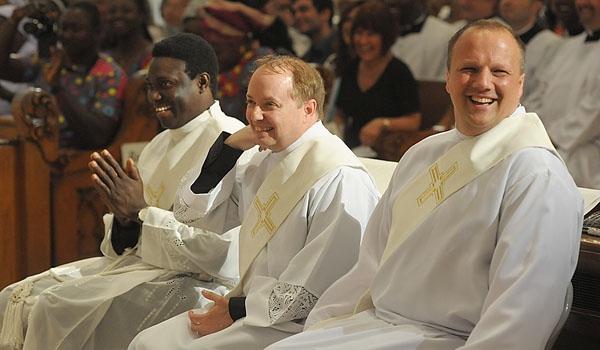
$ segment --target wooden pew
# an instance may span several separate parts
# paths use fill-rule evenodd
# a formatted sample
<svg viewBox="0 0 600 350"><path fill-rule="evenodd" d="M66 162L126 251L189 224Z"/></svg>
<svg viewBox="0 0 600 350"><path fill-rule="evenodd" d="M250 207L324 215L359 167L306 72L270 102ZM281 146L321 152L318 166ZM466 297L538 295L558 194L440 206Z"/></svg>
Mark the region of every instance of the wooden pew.
<svg viewBox="0 0 600 350"><path fill-rule="evenodd" d="M16 184L13 193L0 203L0 210L12 207L14 211L14 224L17 228L1 227L0 238L11 236L7 240L12 248L2 244L3 250L16 252L16 256L2 254L2 262L15 259L13 272L0 275L0 286L56 265L99 254L99 244L103 236L102 215L107 212L92 184L88 165L91 150L60 149L58 142L58 110L52 95L42 90L31 89L18 94L13 101L14 128L9 128L10 123L0 124L0 137L16 133L6 150L0 150L7 154L6 158L2 157L2 164L9 163L0 174L2 182L6 179ZM140 73L129 80L125 94L125 102L122 122L114 138L106 148L120 161L122 143L149 141L159 132L159 123L146 100L144 73Z"/></svg>
<svg viewBox="0 0 600 350"><path fill-rule="evenodd" d="M51 265L50 208L50 170L44 161L43 156L36 144L25 141L12 116L3 116L0 120L0 188L0 215L2 219L0 227L0 262L2 267L0 271L0 287L3 287L24 277L47 269Z"/></svg>
<svg viewBox="0 0 600 350"><path fill-rule="evenodd" d="M573 302L571 312L562 331L555 344L553 349L561 350L582 349L596 349L600 348L600 237L582 234L579 258L576 270L572 280L573 290Z"/></svg>

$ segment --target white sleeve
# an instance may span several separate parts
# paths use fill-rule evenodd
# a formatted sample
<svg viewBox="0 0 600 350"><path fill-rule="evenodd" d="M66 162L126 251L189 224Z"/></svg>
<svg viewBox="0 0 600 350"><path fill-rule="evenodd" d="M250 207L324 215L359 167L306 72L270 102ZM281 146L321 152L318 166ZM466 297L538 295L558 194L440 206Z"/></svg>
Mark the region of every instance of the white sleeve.
<svg viewBox="0 0 600 350"><path fill-rule="evenodd" d="M323 294L309 315L305 325L305 330L318 323L328 319L352 313L359 300L369 289L378 267L386 245L391 223L390 208L390 192L387 191L376 206L367 224L357 263L353 266L351 270L330 286Z"/></svg>
<svg viewBox="0 0 600 350"><path fill-rule="evenodd" d="M227 174L212 190L207 193L196 194L190 189L197 177L189 173L183 178L178 190L174 203L174 207L173 211L175 219L183 223L196 227L218 233L223 233L241 224L237 206L238 200L239 186L236 182L236 166L227 173Z"/></svg>
<svg viewBox="0 0 600 350"><path fill-rule="evenodd" d="M562 150L570 151L580 146L596 140L600 137L600 97L600 74L596 74L592 81L588 84L585 95L581 96L576 106L571 106L566 115L548 126L548 132L551 137L553 142Z"/></svg>
<svg viewBox="0 0 600 350"><path fill-rule="evenodd" d="M544 169L520 179L505 191L498 227L497 243L492 258L489 275L489 289L483 305L480 318L462 349L543 349L562 312L565 295L577 262L583 214L583 202L574 184L564 169L562 176L558 176L550 170Z"/></svg>
<svg viewBox="0 0 600 350"><path fill-rule="evenodd" d="M176 220L172 212L154 207L149 207L146 213L142 227L137 254L145 262L155 266L172 270L196 273L206 273L219 277L221 269L227 258L232 239L237 239L237 235L227 238L215 233L186 225ZM237 276L226 276L232 278Z"/></svg>
<svg viewBox="0 0 600 350"><path fill-rule="evenodd" d="M113 248L111 238L112 240L112 228L114 221L114 214L108 213L103 216L103 218L105 235L104 236L100 246L100 249L103 255L114 258L116 258L120 255L116 253Z"/></svg>
<svg viewBox="0 0 600 350"><path fill-rule="evenodd" d="M235 165L221 180L217 185L207 193L196 194L190 188L202 171L202 164L198 165L190 170L181 180L175 199L173 212L176 219L183 223L217 233L223 233L240 225L243 217L239 207L241 192L241 181L247 168L258 150L258 146L242 153Z"/></svg>

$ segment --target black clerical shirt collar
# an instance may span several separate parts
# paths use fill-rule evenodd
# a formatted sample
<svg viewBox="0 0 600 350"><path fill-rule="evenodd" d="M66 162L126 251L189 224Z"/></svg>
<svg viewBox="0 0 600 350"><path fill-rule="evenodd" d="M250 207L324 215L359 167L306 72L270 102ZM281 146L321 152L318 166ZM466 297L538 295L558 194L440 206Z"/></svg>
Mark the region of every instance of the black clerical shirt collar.
<svg viewBox="0 0 600 350"><path fill-rule="evenodd" d="M523 43L527 45L530 40L536 35L540 32L544 30L544 27L537 23L534 23L533 25L520 33L518 33L519 38L523 41Z"/></svg>
<svg viewBox="0 0 600 350"><path fill-rule="evenodd" d="M586 37L585 42L598 42L596 41L600 40L600 29L598 29L594 31L586 31Z"/></svg>
<svg viewBox="0 0 600 350"><path fill-rule="evenodd" d="M412 24L406 25L401 28L402 30L400 35L403 36L413 33L419 33L422 29L424 25L425 21L427 17L427 14L423 14L417 18Z"/></svg>

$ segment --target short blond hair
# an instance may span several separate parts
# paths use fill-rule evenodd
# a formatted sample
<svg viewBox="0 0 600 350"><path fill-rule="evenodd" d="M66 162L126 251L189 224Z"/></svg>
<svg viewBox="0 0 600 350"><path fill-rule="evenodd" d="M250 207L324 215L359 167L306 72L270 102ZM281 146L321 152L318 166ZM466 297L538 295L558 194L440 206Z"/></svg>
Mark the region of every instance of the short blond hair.
<svg viewBox="0 0 600 350"><path fill-rule="evenodd" d="M283 73L287 72L291 73L293 86L292 85L291 97L297 102L298 106L312 99L316 100L318 117L322 121L324 113L325 90L323 80L319 72L309 64L301 59L296 57L283 55L268 55L256 60L255 71L261 68L265 69L274 73Z"/></svg>

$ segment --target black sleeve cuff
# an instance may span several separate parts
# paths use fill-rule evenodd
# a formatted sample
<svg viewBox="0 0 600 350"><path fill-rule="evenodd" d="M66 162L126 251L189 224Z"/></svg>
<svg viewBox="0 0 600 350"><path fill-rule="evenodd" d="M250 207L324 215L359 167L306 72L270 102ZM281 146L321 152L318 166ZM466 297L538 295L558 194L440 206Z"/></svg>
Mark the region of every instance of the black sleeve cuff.
<svg viewBox="0 0 600 350"><path fill-rule="evenodd" d="M228 305L230 317L232 318L234 322L239 319L245 317L246 317L246 312L245 301L246 297L230 297Z"/></svg>
<svg viewBox="0 0 600 350"><path fill-rule="evenodd" d="M123 253L126 248L133 248L138 242L141 228L141 224L137 222L132 222L127 225L121 225L115 217L112 227L111 243L115 252L119 255Z"/></svg>
<svg viewBox="0 0 600 350"><path fill-rule="evenodd" d="M208 153L200 174L191 187L192 192L196 194L207 193L218 184L221 180L233 167L244 151L230 147L223 142L231 135L226 132L222 132L221 134L213 144Z"/></svg>

